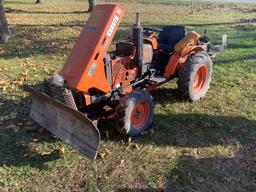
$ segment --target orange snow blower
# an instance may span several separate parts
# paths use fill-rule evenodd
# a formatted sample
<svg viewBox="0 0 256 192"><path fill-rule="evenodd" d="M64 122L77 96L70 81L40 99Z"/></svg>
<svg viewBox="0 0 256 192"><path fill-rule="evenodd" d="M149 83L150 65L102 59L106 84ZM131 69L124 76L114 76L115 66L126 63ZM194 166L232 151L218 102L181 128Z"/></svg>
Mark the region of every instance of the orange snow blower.
<svg viewBox="0 0 256 192"><path fill-rule="evenodd" d="M212 59L218 51L223 51L225 45L212 46L208 38L195 32L187 33L184 26L166 26L161 29L141 28L139 14L136 14L136 24L133 29L133 34L129 39L117 42L115 51L107 52L110 45L124 15L124 10L120 6L109 4L97 5L85 25L78 39L67 60L59 74L55 75L49 80L45 82L45 94L30 87L28 89L32 97L32 104L30 116L36 122L50 131L59 138L89 158L95 160L99 148L100 136L97 126L97 120L114 117L117 130L124 135L136 136L145 131L150 127L153 118L154 104L150 91L167 82L178 77L178 89L183 97L192 101L198 100L204 96L209 88L212 72ZM57 93L61 93L61 98L56 97Z"/></svg>

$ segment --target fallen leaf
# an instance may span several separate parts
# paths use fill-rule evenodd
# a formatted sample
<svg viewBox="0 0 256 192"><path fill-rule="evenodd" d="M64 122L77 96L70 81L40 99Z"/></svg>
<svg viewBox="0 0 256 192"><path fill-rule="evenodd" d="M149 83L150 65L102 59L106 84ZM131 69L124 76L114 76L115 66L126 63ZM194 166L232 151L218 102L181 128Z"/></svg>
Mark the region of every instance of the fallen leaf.
<svg viewBox="0 0 256 192"><path fill-rule="evenodd" d="M150 129L150 134L151 136L155 134L155 130L153 129L154 128Z"/></svg>
<svg viewBox="0 0 256 192"><path fill-rule="evenodd" d="M18 131L19 127L14 124L10 124L12 125L9 125L5 128L8 130L14 131Z"/></svg>
<svg viewBox="0 0 256 192"><path fill-rule="evenodd" d="M27 121L26 121L25 125L29 126L33 125L33 122L29 120Z"/></svg>
<svg viewBox="0 0 256 192"><path fill-rule="evenodd" d="M7 86L3 86L2 89L4 94L5 93L7 92Z"/></svg>
<svg viewBox="0 0 256 192"><path fill-rule="evenodd" d="M9 71L10 69L6 67L2 69L5 71Z"/></svg>
<svg viewBox="0 0 256 192"><path fill-rule="evenodd" d="M28 93L24 92L20 95L25 98L26 97L28 96Z"/></svg>
<svg viewBox="0 0 256 192"><path fill-rule="evenodd" d="M9 83L5 80L3 79L1 80L0 81L0 85L5 85Z"/></svg>
<svg viewBox="0 0 256 192"><path fill-rule="evenodd" d="M49 73L50 72L48 68L46 66L42 69L47 73Z"/></svg>
<svg viewBox="0 0 256 192"><path fill-rule="evenodd" d="M107 149L106 148L106 153L109 155L111 155L111 152Z"/></svg>
<svg viewBox="0 0 256 192"><path fill-rule="evenodd" d="M29 79L28 75L25 75L23 78L24 81L28 81L28 77Z"/></svg>
<svg viewBox="0 0 256 192"><path fill-rule="evenodd" d="M129 145L132 141L132 138L130 136L128 139L128 143Z"/></svg>
<svg viewBox="0 0 256 192"><path fill-rule="evenodd" d="M236 96L234 95L229 94L228 96L227 94L227 98L231 101L232 101L236 100Z"/></svg>
<svg viewBox="0 0 256 192"><path fill-rule="evenodd" d="M25 153L20 156L23 158L30 156L29 155L29 153Z"/></svg>
<svg viewBox="0 0 256 192"><path fill-rule="evenodd" d="M16 87L13 83L10 87L11 90L15 90L16 88Z"/></svg>
<svg viewBox="0 0 256 192"><path fill-rule="evenodd" d="M41 156L46 156L51 154L53 152L43 152L42 151Z"/></svg>
<svg viewBox="0 0 256 192"><path fill-rule="evenodd" d="M138 145L136 143L135 145L136 148L139 152L140 149Z"/></svg>
<svg viewBox="0 0 256 192"><path fill-rule="evenodd" d="M21 127L24 123L20 121L18 122L15 123L15 124L20 127L20 125Z"/></svg>
<svg viewBox="0 0 256 192"><path fill-rule="evenodd" d="M104 152L98 154L101 159L105 158L106 157L106 153L102 153Z"/></svg>
<svg viewBox="0 0 256 192"><path fill-rule="evenodd" d="M59 150L59 155L60 157L64 156L65 152L65 148L63 147L62 146Z"/></svg>
<svg viewBox="0 0 256 192"><path fill-rule="evenodd" d="M20 103L17 101L12 102L17 106L20 106Z"/></svg>
<svg viewBox="0 0 256 192"><path fill-rule="evenodd" d="M8 116L0 116L0 122L6 121L10 119L10 117Z"/></svg>
<svg viewBox="0 0 256 192"><path fill-rule="evenodd" d="M17 114L18 113L14 111L12 112L11 112L9 116L10 118L10 119L14 120L16 118Z"/></svg>
<svg viewBox="0 0 256 192"><path fill-rule="evenodd" d="M17 83L19 86L23 85L23 81L22 80L18 80Z"/></svg>
<svg viewBox="0 0 256 192"><path fill-rule="evenodd" d="M120 164L120 168L124 169L125 167L125 160L121 160Z"/></svg>

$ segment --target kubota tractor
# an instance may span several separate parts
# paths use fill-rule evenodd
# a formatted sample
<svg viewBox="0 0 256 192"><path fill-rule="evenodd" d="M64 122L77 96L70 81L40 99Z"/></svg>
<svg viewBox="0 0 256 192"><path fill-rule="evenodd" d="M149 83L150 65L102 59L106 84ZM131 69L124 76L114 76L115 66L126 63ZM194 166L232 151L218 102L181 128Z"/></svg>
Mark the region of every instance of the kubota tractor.
<svg viewBox="0 0 256 192"><path fill-rule="evenodd" d="M117 42L115 51L107 52L119 25L124 15L124 11L120 6L109 4L97 5L86 23L77 41L61 71L51 79L45 82L45 94L30 87L28 89L32 97L32 105L30 116L36 122L50 131L65 142L91 159L95 159L99 148L100 136L97 126L97 120L106 118L114 117L117 129L120 133L131 136L136 136L148 129L152 121L154 112L154 102L150 91L173 79L178 77L178 89L183 97L192 101L196 101L205 96L210 84L212 72L212 59L218 51L222 50L224 46L211 46L208 38L195 32L187 33L184 26L166 26L161 29L141 28L139 14L137 14L136 24L133 29L133 34L129 39ZM57 93L61 92L62 98L56 97Z"/></svg>

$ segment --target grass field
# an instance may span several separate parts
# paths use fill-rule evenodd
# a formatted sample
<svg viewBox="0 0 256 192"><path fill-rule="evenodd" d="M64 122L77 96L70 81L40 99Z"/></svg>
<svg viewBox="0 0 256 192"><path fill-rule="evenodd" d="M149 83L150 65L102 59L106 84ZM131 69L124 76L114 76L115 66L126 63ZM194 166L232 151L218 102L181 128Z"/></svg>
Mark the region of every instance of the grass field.
<svg viewBox="0 0 256 192"><path fill-rule="evenodd" d="M152 128L146 135L130 140L117 134L114 130L111 122L102 132L102 139L100 153L105 158L100 158L94 162L88 160L35 124L28 117L30 102L28 95L22 90L22 84L38 84L46 77L58 71L64 62L89 14L85 12L87 5L84 1L48 1L42 5L36 5L31 1L4 1L10 27L13 35L11 42L7 44L0 44L0 155L0 191L99 191L103 192L118 191L256 191L256 23L241 22L241 20L256 18L256 4L212 4L202 3L198 5L195 13L191 15L188 4L177 1L163 1L159 3L152 1L116 1L126 9L126 15L115 40L126 37L130 33L134 20L134 13L141 12L143 25L157 27L170 24L185 24L189 30L195 30L202 32L206 30L213 43L221 43L221 34L228 34L228 49L225 53L218 55L215 61L212 83L208 95L199 102L191 103L179 99L175 80L163 86L152 93L156 102L155 116ZM58 152L64 146L66 155L60 157Z"/></svg>

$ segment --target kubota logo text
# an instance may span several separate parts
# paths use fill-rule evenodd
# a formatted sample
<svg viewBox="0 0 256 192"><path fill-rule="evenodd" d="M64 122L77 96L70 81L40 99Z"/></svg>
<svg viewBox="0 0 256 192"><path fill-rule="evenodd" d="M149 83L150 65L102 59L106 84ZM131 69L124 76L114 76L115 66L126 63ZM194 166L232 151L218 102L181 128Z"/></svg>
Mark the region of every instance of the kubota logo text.
<svg viewBox="0 0 256 192"><path fill-rule="evenodd" d="M92 66L91 64L90 68L88 72L88 76L92 77L95 71L97 65L95 64L97 63L92 63Z"/></svg>
<svg viewBox="0 0 256 192"><path fill-rule="evenodd" d="M114 32L114 30L117 25L119 18L117 15L115 15L109 28L107 32L107 36L110 38L111 37L113 32Z"/></svg>

